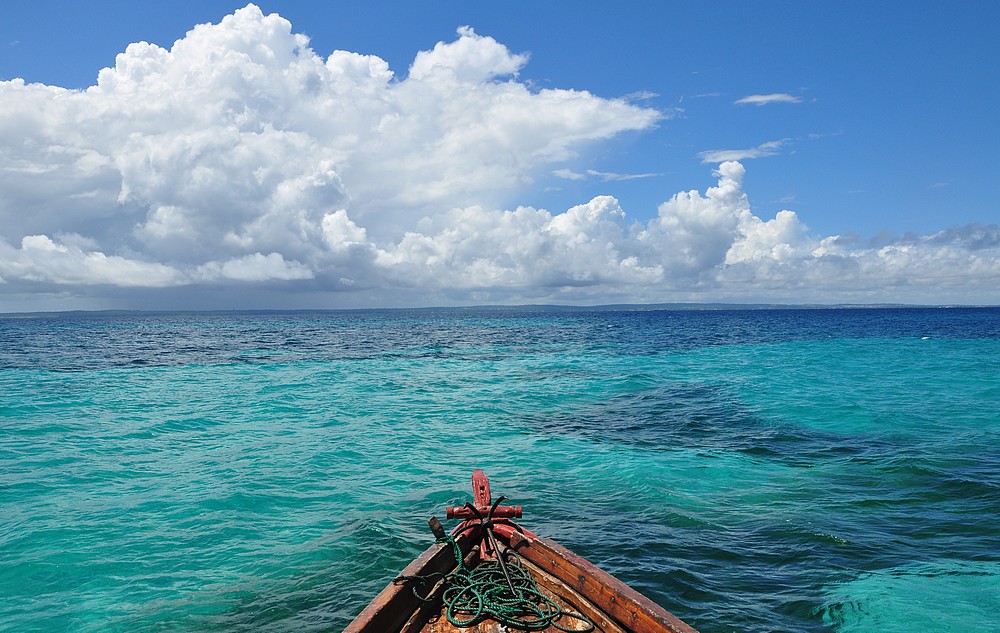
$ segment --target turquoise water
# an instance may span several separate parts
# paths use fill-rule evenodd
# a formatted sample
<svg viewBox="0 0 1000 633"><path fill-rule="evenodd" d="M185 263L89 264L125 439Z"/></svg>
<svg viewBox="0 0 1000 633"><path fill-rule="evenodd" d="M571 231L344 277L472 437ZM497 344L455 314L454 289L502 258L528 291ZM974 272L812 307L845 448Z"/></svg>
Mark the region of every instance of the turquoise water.
<svg viewBox="0 0 1000 633"><path fill-rule="evenodd" d="M467 499L471 469L486 469L497 494L525 507L525 526L556 539L636 587L702 631L1000 631L1000 325L999 309L733 311L584 311L478 310L190 314L70 314L0 319L0 631L339 631L430 539L425 519Z"/></svg>

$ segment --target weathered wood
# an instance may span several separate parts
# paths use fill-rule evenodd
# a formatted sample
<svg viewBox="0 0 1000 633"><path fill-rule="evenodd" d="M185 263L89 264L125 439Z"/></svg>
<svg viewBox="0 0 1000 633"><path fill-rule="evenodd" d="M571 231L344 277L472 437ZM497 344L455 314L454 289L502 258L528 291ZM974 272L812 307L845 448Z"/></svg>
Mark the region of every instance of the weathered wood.
<svg viewBox="0 0 1000 633"><path fill-rule="evenodd" d="M509 538L510 545L520 556L568 584L583 597L601 608L631 633L697 633L697 631L652 601L613 576L597 567L582 557L550 540L542 538L528 538L512 530L508 532L498 530L498 536Z"/></svg>
<svg viewBox="0 0 1000 633"><path fill-rule="evenodd" d="M391 582L362 612L345 630L344 633L386 633L392 631L398 631L414 612L420 609L422 603L413 593L411 584L404 582ZM453 549L449 543L434 544L412 562L401 572L400 576L423 576L434 573L447 573L456 567L456 563ZM463 554L467 553L471 547L469 535L462 535L457 540Z"/></svg>
<svg viewBox="0 0 1000 633"><path fill-rule="evenodd" d="M646 597L578 555L550 540L541 538L502 519L492 525L500 549L513 548L533 575L541 591L556 601L561 607L581 613L595 623L597 633L698 633L694 629ZM470 627L457 627L448 622L441 596L444 583L439 581L425 596L431 600L421 600L413 595L411 583L393 582L387 586L344 632L347 633L501 633L507 629L491 619ZM401 576L425 576L435 573L447 574L455 569L454 551L449 544L434 544L402 571ZM493 551L484 544L486 532L477 521L467 520L459 527L457 539L467 568L472 568ZM477 507L490 507L491 497L488 478L478 469L473 475L474 502ZM588 625L584 621L567 618L558 624L566 628L584 630ZM552 624L542 633L553 633L560 628Z"/></svg>
<svg viewBox="0 0 1000 633"><path fill-rule="evenodd" d="M565 582L526 560L522 559L522 564L532 575L543 594L553 599L564 609L568 608L584 615L596 626L596 630L605 633L630 633L611 619L609 615L581 595ZM565 623L560 623L565 627Z"/></svg>
<svg viewBox="0 0 1000 633"><path fill-rule="evenodd" d="M482 469L475 469L472 475L472 482L475 507L489 507L492 503L492 499L489 480Z"/></svg>
<svg viewBox="0 0 1000 633"><path fill-rule="evenodd" d="M430 619L439 617L442 609L442 603L441 596L445 583L444 579L437 582L428 594L428 600L420 604L414 612L400 628L399 633L421 633Z"/></svg>

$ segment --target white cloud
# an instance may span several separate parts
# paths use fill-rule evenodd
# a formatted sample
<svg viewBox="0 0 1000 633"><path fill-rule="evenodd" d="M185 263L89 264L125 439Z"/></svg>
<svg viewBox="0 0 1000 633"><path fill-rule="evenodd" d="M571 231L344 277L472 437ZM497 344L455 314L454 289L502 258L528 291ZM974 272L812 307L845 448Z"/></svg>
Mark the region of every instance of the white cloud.
<svg viewBox="0 0 1000 633"><path fill-rule="evenodd" d="M516 205L518 194L541 175L612 182L655 175L589 171L579 173L562 167L592 143L655 126L664 113L621 99L604 99L581 90L533 90L516 78L529 58L465 26L456 37L417 54L406 78L400 78L378 57L337 50L323 59L283 18L249 6L215 24L198 25L169 50L146 43L132 44L83 92L13 80L0 83L0 309L16 309L15 300L63 289L82 297L111 296L124 302L136 288L146 300L160 289L174 299L185 288L235 289L248 297L258 288L292 293L337 292L346 306L490 302L588 302L712 300L1000 302L1000 229L994 226L961 228L867 246L836 236L813 236L797 214L786 210L769 219L755 216L743 187L743 159L778 153L786 139L747 150L717 150L700 156L719 165L714 186L665 196L657 216L648 222L633 222L615 197L599 196L562 211Z"/></svg>
<svg viewBox="0 0 1000 633"><path fill-rule="evenodd" d="M776 103L801 103L801 98L795 96L787 93L774 93L772 94L760 94L750 95L737 100L733 103L740 105L750 105L761 106Z"/></svg>
<svg viewBox="0 0 1000 633"><path fill-rule="evenodd" d="M100 251L86 250L72 243L73 239L56 241L46 235L28 235L21 240L20 248L14 248L0 238L0 279L10 280L14 279L45 284L84 285L110 285L129 288L158 288L184 284L188 281L182 273L166 265L117 256L110 256Z"/></svg>
<svg viewBox="0 0 1000 633"><path fill-rule="evenodd" d="M570 180L579 181L587 179L587 174L573 171L566 168L561 168L551 172L555 176L563 179Z"/></svg>
<svg viewBox="0 0 1000 633"><path fill-rule="evenodd" d="M738 238L732 243L726 254L725 264L733 264L768 259L780 262L789 262L803 258L815 250L813 241L808 238L806 228L799 220L795 211L781 210L772 220L764 221L748 211L741 212Z"/></svg>
<svg viewBox="0 0 1000 633"><path fill-rule="evenodd" d="M697 276L723 263L727 252L737 237L741 217L749 212L749 200L741 188L745 170L739 162L724 162L715 173L719 178L717 186L708 188L704 196L697 191L678 193L659 207L659 216L640 237L648 244L650 252L662 259L676 275Z"/></svg>
<svg viewBox="0 0 1000 633"><path fill-rule="evenodd" d="M525 54L514 55L504 46L492 38L477 35L471 27L465 26L458 29L460 39L453 43L438 42L432 51L423 51L417 54L409 73L410 78L422 81L434 80L455 81L474 84L480 84L500 76L514 75L527 63L529 56Z"/></svg>
<svg viewBox="0 0 1000 633"><path fill-rule="evenodd" d="M783 146L787 143L789 139L780 139L782 140L769 141L761 144L753 148L739 149L706 150L698 154L703 163L709 164L730 161L736 161L773 156L778 154Z"/></svg>
<svg viewBox="0 0 1000 633"><path fill-rule="evenodd" d="M585 180L589 178L595 178L604 182L623 181L641 179L659 176L661 174L651 173L626 174L611 172L605 172L589 169L582 173L577 172L564 168L553 170L552 174L557 177L568 180Z"/></svg>
<svg viewBox="0 0 1000 633"><path fill-rule="evenodd" d="M266 256L260 253L256 253L222 262L211 262L204 264L198 268L197 275L201 280L210 281L221 279L251 282L257 282L273 280L290 280L311 279L313 275L312 271L299 262L286 262L283 256L279 253L271 253Z"/></svg>

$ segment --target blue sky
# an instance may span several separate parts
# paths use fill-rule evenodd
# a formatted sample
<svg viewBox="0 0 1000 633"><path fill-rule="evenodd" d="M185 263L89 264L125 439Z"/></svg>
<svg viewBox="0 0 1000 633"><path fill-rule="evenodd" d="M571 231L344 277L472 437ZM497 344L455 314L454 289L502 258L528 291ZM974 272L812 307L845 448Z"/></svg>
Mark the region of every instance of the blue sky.
<svg viewBox="0 0 1000 633"><path fill-rule="evenodd" d="M708 259L688 285L675 281L694 272L635 252L640 269L652 271L633 293L601 292L602 274L578 269L557 271L551 276L494 274L493 281L442 282L405 302L596 302L606 300L794 300L808 285L807 301L998 302L996 268L996 238L1000 124L993 108L1000 100L1000 40L995 33L1000 4L981 2L929 5L896 2L768 3L635 2L618 5L589 2L500 3L274 2L257 2L263 16L278 12L321 60L339 49L383 59L400 85L418 53L457 40L460 26L507 49L510 56L529 55L514 73L492 75L485 81L515 83L536 94L546 90L586 91L603 102L622 100L657 117L656 122L634 120L606 133L566 132L576 139L565 153L510 176L515 185L479 197L471 184L467 199L449 198L440 209L479 205L498 212L529 206L556 215L607 195L620 205L604 212L652 231L662 204L680 192L704 192L726 180L716 171L724 160L737 160L745 173L733 176L752 216L765 223L784 210L794 211L797 230L813 244L787 243L803 253L831 237L853 240L850 250L836 253L845 262L921 238L921 245L966 239L960 246L979 259L970 263L954 252L907 253L914 261L940 255L957 268L946 280L928 280L916 293L897 267L888 278L871 275L875 260L857 270L859 294L839 285L816 289L820 277L770 279L756 292L737 292L740 282L771 274L761 266L716 286L722 267L762 260L760 255ZM98 73L134 42L146 41L168 51L197 24L217 24L246 3L213 1L158 4L45 2L7 4L0 27L0 78L80 90L96 85ZM23 238L33 235L92 254L189 271L212 261L183 261L166 250L143 252L141 241L111 243L82 222L65 227L35 225L0 231L18 262L0 270L7 287L7 306L69 304L104 306L129 301L121 283L43 274L25 262ZM286 280L302 296L322 290L322 305L388 304L398 282L365 278L366 293L344 294L320 280L335 273L303 254L258 244L237 255L290 265ZM386 227L407 221L360 204L362 184L343 185L358 208L346 207L348 227L365 229L370 246L398 265L402 240ZM162 204L149 195L128 211L138 223ZM42 199L18 200L9 194L0 214L48 204ZM436 211L421 207L428 239L444 233ZM966 264L980 275L966 286L954 279ZM616 250L621 264L634 252L624 242ZM680 236L679 223L664 222L662 232ZM9 149L19 146L13 132L0 139ZM558 278L570 278L567 288L594 292L560 291ZM528 284L553 291L511 292ZM55 238L58 233L81 237L72 244ZM284 293L267 278L267 293ZM698 240L671 247L687 252ZM171 281L170 300L183 295ZM100 150L120 165L114 149ZM951 229L956 236L933 237Z"/></svg>

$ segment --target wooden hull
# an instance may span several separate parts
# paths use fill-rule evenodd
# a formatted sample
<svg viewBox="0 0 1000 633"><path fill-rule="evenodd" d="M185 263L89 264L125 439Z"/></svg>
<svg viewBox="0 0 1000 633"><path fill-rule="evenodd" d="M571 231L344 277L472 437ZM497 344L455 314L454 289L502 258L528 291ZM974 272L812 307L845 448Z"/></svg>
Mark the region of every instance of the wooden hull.
<svg viewBox="0 0 1000 633"><path fill-rule="evenodd" d="M490 525L499 551L513 550L521 567L529 572L541 593L556 603L565 611L580 614L585 618L565 615L541 630L548 632L564 630L609 633L697 633L694 629L624 583L553 541L525 532L507 520ZM410 579L391 582L346 629L344 633L450 633L454 632L505 633L517 629L505 627L493 619L487 619L470 626L460 628L451 623L445 615L442 597L444 582L442 578L456 569L455 547L450 543L439 543L431 546L399 575ZM468 568L478 564L482 542L487 537L486 530L473 526L459 534L455 541ZM427 578L416 590L427 600L422 600L415 595L413 578Z"/></svg>

